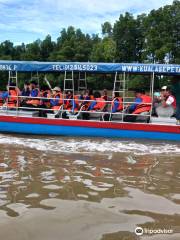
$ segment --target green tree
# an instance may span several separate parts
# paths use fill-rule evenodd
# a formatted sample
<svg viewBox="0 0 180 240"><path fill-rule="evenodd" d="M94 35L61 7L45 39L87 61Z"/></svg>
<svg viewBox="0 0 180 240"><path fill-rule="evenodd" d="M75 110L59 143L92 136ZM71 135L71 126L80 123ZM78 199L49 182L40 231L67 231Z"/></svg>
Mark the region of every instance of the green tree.
<svg viewBox="0 0 180 240"><path fill-rule="evenodd" d="M138 44L139 38L139 32L137 26L137 22L134 18L132 14L126 12L125 15L120 15L119 19L114 25L113 31L113 35L116 45L116 61L121 62L135 62L139 60L138 55L139 57L139 53L136 51L139 50L137 46L139 43Z"/></svg>
<svg viewBox="0 0 180 240"><path fill-rule="evenodd" d="M55 43L53 41L52 43L51 36L49 35L47 35L45 39L42 41L40 46L41 52L41 58L44 62L45 61L49 60L50 55L53 51L55 47Z"/></svg>
<svg viewBox="0 0 180 240"><path fill-rule="evenodd" d="M113 29L111 23L106 21L105 23L101 25L102 30L102 34L108 37L111 37L112 35L112 31Z"/></svg>
<svg viewBox="0 0 180 240"><path fill-rule="evenodd" d="M3 42L0 44L0 53L1 59L3 56L3 59L12 59L13 57L14 52L13 43L11 41L7 40Z"/></svg>
<svg viewBox="0 0 180 240"><path fill-rule="evenodd" d="M13 60L21 60L22 59L22 55L25 54L26 48L24 43L20 44L22 45L14 46Z"/></svg>
<svg viewBox="0 0 180 240"><path fill-rule="evenodd" d="M144 54L150 62L155 62L162 63L166 62L171 63L176 63L180 62L180 33L179 35L180 29L180 1L174 1L172 5L168 5L164 7L157 10L152 10L145 20L144 22L145 26L145 36L146 40L144 46Z"/></svg>
<svg viewBox="0 0 180 240"><path fill-rule="evenodd" d="M92 41L89 35L88 34L86 35L79 29L75 30L75 28L71 26L66 29L68 30L64 29L61 32L61 34L57 41L57 51L56 58L57 60L72 61L88 61L92 48Z"/></svg>
<svg viewBox="0 0 180 240"><path fill-rule="evenodd" d="M32 61L35 60L40 61L41 59L41 40L37 39L39 40L37 40L32 43L26 45L26 49L24 53L22 55L22 59L24 60L28 60Z"/></svg>
<svg viewBox="0 0 180 240"><path fill-rule="evenodd" d="M116 47L115 41L111 38L107 37L105 37L102 41L97 43L98 44L94 45L91 56L91 60L97 62L113 62L115 61Z"/></svg>

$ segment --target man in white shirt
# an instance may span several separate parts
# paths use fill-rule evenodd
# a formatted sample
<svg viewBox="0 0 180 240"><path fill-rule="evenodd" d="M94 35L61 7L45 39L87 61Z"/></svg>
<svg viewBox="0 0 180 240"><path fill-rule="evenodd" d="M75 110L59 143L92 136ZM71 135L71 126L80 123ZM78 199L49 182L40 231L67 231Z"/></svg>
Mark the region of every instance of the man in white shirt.
<svg viewBox="0 0 180 240"><path fill-rule="evenodd" d="M175 114L176 106L176 100L174 96L172 95L170 90L167 86L163 86L161 89L161 96L159 98L160 103L159 104L155 109L155 111L159 118L160 117L164 117L168 118L173 116Z"/></svg>
<svg viewBox="0 0 180 240"><path fill-rule="evenodd" d="M175 110L176 108L176 100L174 96L172 95L170 90L167 86L163 86L161 89L162 95L162 106L165 107L172 106Z"/></svg>

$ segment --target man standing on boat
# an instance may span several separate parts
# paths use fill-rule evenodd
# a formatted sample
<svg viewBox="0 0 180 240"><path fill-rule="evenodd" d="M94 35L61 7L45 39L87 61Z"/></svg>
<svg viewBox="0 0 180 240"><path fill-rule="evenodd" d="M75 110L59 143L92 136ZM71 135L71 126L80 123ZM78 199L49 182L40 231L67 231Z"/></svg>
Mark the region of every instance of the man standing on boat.
<svg viewBox="0 0 180 240"><path fill-rule="evenodd" d="M177 124L180 125L180 76L175 76L174 78L173 76L172 83L172 92L176 99L176 114Z"/></svg>

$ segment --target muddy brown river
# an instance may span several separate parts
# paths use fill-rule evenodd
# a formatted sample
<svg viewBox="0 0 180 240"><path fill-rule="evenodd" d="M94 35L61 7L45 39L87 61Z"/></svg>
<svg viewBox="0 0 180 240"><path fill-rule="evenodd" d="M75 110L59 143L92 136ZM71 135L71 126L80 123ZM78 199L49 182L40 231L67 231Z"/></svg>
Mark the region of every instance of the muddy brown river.
<svg viewBox="0 0 180 240"><path fill-rule="evenodd" d="M0 240L137 240L180 240L180 142L141 141L108 139L59 137L11 135L0 134Z"/></svg>

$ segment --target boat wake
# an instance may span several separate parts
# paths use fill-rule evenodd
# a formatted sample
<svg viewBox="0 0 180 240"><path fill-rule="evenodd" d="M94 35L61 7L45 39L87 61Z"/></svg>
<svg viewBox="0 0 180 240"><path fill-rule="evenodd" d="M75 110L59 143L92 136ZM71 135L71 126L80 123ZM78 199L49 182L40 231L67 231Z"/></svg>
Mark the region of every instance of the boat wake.
<svg viewBox="0 0 180 240"><path fill-rule="evenodd" d="M47 151L67 153L84 153L88 152L95 153L99 152L100 153L113 153L132 152L137 155L152 154L168 154L170 153L180 155L180 144L176 143L168 142L158 142L146 141L124 140L107 139L83 138L58 137L47 137L41 138L43 137L22 136L6 135L0 134L0 145L6 145L21 146L47 152Z"/></svg>

